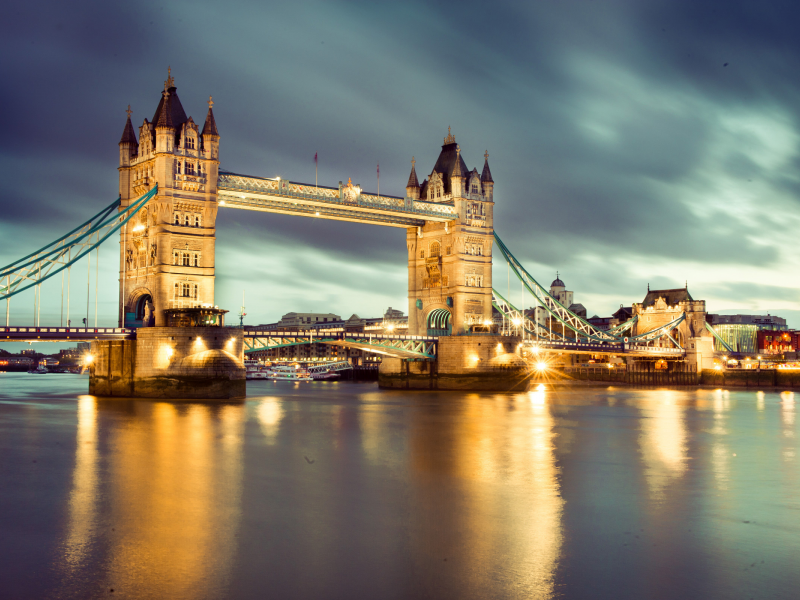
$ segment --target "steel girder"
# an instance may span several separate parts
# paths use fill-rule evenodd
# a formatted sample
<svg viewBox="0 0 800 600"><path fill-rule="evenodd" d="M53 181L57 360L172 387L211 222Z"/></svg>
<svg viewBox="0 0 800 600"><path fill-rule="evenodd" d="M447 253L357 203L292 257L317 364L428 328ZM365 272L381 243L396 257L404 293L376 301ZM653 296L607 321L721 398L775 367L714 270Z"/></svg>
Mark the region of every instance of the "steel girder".
<svg viewBox="0 0 800 600"><path fill-rule="evenodd" d="M533 296L539 305L545 308L550 315L565 327L573 331L578 335L597 342L608 341L619 341L618 337L594 326L570 311L556 299L528 273L511 253L495 232L494 237L504 257L515 274L525 287Z"/></svg>
<svg viewBox="0 0 800 600"><path fill-rule="evenodd" d="M410 359L435 360L438 337L426 336L385 335L344 332L318 332L304 331L300 332L246 332L244 337L245 353L251 353L255 351L317 343L349 347L400 358Z"/></svg>
<svg viewBox="0 0 800 600"><path fill-rule="evenodd" d="M96 248L122 227L157 194L157 185L151 190L133 202L121 212L115 212L121 203L119 198L90 219L65 235L34 252L0 269L0 299L6 299L39 284L74 264Z"/></svg>

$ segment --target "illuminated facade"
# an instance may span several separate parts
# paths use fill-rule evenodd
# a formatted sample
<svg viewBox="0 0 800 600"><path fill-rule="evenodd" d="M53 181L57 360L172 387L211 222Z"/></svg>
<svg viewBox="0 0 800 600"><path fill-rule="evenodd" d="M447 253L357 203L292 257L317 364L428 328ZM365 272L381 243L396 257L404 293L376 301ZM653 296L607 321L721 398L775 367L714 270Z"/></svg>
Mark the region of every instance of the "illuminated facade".
<svg viewBox="0 0 800 600"><path fill-rule="evenodd" d="M214 305L215 222L217 211L217 184L219 160L219 136L213 113L211 99L202 131L185 113L170 73L152 121L144 120L138 131L138 140L131 121L131 109L120 141L119 184L122 210L157 184L159 194L121 230L120 285L120 320L126 326L165 325L165 310Z"/></svg>
<svg viewBox="0 0 800 600"><path fill-rule="evenodd" d="M423 227L407 228L408 269L409 333L417 335L443 335L462 332L475 325L492 320L492 289L493 201L493 181L488 163L488 152L484 155L485 161L481 174L475 169L469 171L454 136L448 133L436 162L428 177L420 185L412 159L412 168L406 188L406 197L411 200L453 204L459 217L448 222L427 222Z"/></svg>

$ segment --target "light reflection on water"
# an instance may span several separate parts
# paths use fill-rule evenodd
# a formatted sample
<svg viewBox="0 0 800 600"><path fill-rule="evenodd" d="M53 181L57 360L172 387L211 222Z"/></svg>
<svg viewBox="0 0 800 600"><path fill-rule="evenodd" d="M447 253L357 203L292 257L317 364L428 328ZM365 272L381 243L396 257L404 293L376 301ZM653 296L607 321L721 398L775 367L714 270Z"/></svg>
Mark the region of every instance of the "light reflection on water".
<svg viewBox="0 0 800 600"><path fill-rule="evenodd" d="M800 545L795 394L715 391L534 389L520 394L382 392L372 385L315 383L304 386L257 382L245 403L200 404L96 399L86 395L31 395L31 404L0 396L0 434L5 444L0 484L0 528L13 532L39 527L40 546L24 550L0 538L0 557L18 574L14 597L96 597L109 594L134 598L383 598L758 597L792 598L800 578L793 566ZM24 498L42 498L27 518L10 519ZM25 474L61 460L64 465L37 479Z"/></svg>

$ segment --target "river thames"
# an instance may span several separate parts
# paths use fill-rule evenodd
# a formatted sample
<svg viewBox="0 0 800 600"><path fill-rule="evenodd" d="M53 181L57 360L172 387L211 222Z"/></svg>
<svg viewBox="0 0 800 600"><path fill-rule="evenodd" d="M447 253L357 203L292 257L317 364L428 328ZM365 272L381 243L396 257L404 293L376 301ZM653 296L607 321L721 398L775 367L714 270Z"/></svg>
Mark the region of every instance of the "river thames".
<svg viewBox="0 0 800 600"><path fill-rule="evenodd" d="M798 461L798 397L789 392L607 388L539 390L516 394L381 391L372 383L316 382L308 384L249 382L247 401L227 403L104 400L85 395L89 378L73 375L0 374L0 587L2 598L340 598L344 599L417 598L797 598L800 588L800 468Z"/></svg>

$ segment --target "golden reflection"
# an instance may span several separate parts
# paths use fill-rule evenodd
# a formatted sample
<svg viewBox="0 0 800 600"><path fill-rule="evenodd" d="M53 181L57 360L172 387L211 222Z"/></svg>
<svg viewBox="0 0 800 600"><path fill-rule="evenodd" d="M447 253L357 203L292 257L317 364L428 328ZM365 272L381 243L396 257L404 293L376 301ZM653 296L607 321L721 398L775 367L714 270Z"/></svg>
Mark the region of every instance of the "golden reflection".
<svg viewBox="0 0 800 600"><path fill-rule="evenodd" d="M765 393L762 391L758 391L757 394L757 409L759 412L763 412L765 408Z"/></svg>
<svg viewBox="0 0 800 600"><path fill-rule="evenodd" d="M484 586L486 573L498 573L509 567L501 561L513 555L518 562L516 589L520 597L551 598L555 593L555 575L563 541L562 520L564 501L560 494L559 472L555 454L555 420L548 402L550 393L543 388L528 393L490 397L474 394L460 397L455 418L438 419L440 408L433 405L411 429L411 464L416 476L411 481L419 480L420 514L424 514L430 486L442 486L457 499L446 513L437 513L437 523L433 527L425 523L411 527L419 558L454 556L467 562L475 590ZM458 539L451 539L444 531L459 531ZM508 413L513 411L513 419L509 420Z"/></svg>
<svg viewBox="0 0 800 600"><path fill-rule="evenodd" d="M724 437L729 433L725 426L727 417L727 412L730 408L730 401L728 392L720 390L715 390L712 404L714 415L714 426L711 432L714 436L712 446L712 465L718 489L727 491L730 473L730 453Z"/></svg>
<svg viewBox="0 0 800 600"><path fill-rule="evenodd" d="M277 435L280 428L280 423L283 417L283 408L278 397L265 397L258 405L256 411L257 417L263 433L266 438L268 444L275 444Z"/></svg>
<svg viewBox="0 0 800 600"><path fill-rule="evenodd" d="M78 400L78 412L77 443L72 488L69 499L69 515L67 535L64 550L64 561L69 570L73 571L80 566L86 558L95 532L97 491L98 478L97 473L97 460L98 456L96 422L96 399L91 396L80 396Z"/></svg>
<svg viewBox="0 0 800 600"><path fill-rule="evenodd" d="M227 585L233 563L241 509L243 405L209 405L137 402L134 415L126 427L114 428L112 463L108 466L109 493L113 512L108 516L109 527L115 527L109 541L108 579L122 589L135 590L140 597L207 597Z"/></svg>
<svg viewBox="0 0 800 600"><path fill-rule="evenodd" d="M643 420L643 429L640 439L642 454L646 464L646 476L651 495L655 497L662 497L666 487L685 473L687 465L687 432L685 422L685 407L679 402L679 394L673 391L662 391L647 418Z"/></svg>
<svg viewBox="0 0 800 600"><path fill-rule="evenodd" d="M784 392L780 394L781 400L780 404L781 416L781 420L783 424L783 428L784 446L782 454L784 462L790 463L795 461L796 457L795 426L795 396L793 392Z"/></svg>

